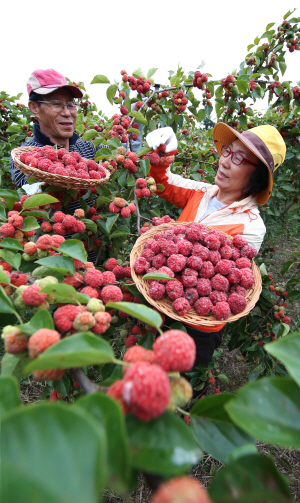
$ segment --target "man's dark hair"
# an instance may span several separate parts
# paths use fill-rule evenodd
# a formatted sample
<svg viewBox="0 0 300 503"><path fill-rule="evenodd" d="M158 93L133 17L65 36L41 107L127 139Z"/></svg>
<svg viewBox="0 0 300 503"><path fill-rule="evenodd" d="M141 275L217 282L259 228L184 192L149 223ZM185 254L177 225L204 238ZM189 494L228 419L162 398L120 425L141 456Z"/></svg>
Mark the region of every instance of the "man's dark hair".
<svg viewBox="0 0 300 503"><path fill-rule="evenodd" d="M249 182L246 188L248 189L249 194L258 194L263 191L268 187L269 175L269 171L267 167L262 161L258 159L257 167L253 174L251 176L249 180Z"/></svg>
<svg viewBox="0 0 300 503"><path fill-rule="evenodd" d="M43 96L39 94L34 92L35 91L32 91L29 96L29 101L36 102L39 107L40 105L39 101L44 101L43 98Z"/></svg>

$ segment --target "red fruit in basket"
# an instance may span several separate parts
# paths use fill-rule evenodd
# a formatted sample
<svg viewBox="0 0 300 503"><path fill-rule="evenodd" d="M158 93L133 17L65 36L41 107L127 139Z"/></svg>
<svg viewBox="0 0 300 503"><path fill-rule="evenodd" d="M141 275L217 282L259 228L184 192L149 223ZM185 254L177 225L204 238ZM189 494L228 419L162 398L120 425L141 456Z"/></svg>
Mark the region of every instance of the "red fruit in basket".
<svg viewBox="0 0 300 503"><path fill-rule="evenodd" d="M203 261L206 261L208 258L209 254L209 250L204 246L199 243L195 243L193 247L192 254L192 255L200 257Z"/></svg>
<svg viewBox="0 0 300 503"><path fill-rule="evenodd" d="M178 253L187 257L191 254L193 248L193 244L185 239L180 239L177 244L178 248Z"/></svg>
<svg viewBox="0 0 300 503"><path fill-rule="evenodd" d="M237 248L241 248L248 245L248 243L242 236L238 235L233 237L233 242L232 240L233 245Z"/></svg>
<svg viewBox="0 0 300 503"><path fill-rule="evenodd" d="M230 284L238 284L240 281L242 277L242 273L240 269L236 268L232 268L230 272L227 277L228 280Z"/></svg>
<svg viewBox="0 0 300 503"><path fill-rule="evenodd" d="M214 306L215 304L216 306L217 302L222 302L227 301L228 296L225 292L216 290L209 295L210 300L211 300Z"/></svg>
<svg viewBox="0 0 300 503"><path fill-rule="evenodd" d="M253 287L254 285L254 278L252 273L251 270L245 269L243 269L242 272L242 277L239 285L247 290Z"/></svg>
<svg viewBox="0 0 300 503"><path fill-rule="evenodd" d="M215 269L212 263L208 261L205 261L202 266L200 271L199 276L203 278L211 278L215 273Z"/></svg>
<svg viewBox="0 0 300 503"><path fill-rule="evenodd" d="M186 298L182 297L180 297L175 300L172 305L173 309L181 316L183 316L192 308Z"/></svg>
<svg viewBox="0 0 300 503"><path fill-rule="evenodd" d="M209 253L208 258L207 260L211 262L214 266L221 260L221 256L219 252L217 251L210 250Z"/></svg>
<svg viewBox="0 0 300 503"><path fill-rule="evenodd" d="M217 251L220 247L221 245L220 241L216 235L212 234L208 234L204 240L204 244L211 250Z"/></svg>
<svg viewBox="0 0 300 503"><path fill-rule="evenodd" d="M153 280L150 285L149 288L149 295L152 299L156 300L160 300L164 297L166 288L165 289L165 285Z"/></svg>
<svg viewBox="0 0 300 503"><path fill-rule="evenodd" d="M229 318L231 313L229 304L227 302L223 301L221 302L217 302L215 306L213 306L212 311L215 317L218 321L222 321L227 319Z"/></svg>
<svg viewBox="0 0 300 503"><path fill-rule="evenodd" d="M238 269L242 269L247 268L251 269L251 261L246 257L241 257L236 260L236 266Z"/></svg>
<svg viewBox="0 0 300 503"><path fill-rule="evenodd" d="M213 307L213 306L212 302L209 297L200 297L194 304L194 308L199 316L207 316L211 311Z"/></svg>
<svg viewBox="0 0 300 503"><path fill-rule="evenodd" d="M194 255L191 255L191 256L187 258L187 264L186 262L187 267L193 269L197 271L200 271L203 264L203 260L199 257Z"/></svg>
<svg viewBox="0 0 300 503"><path fill-rule="evenodd" d="M41 171L47 172L48 170L52 165L52 161L48 160L50 159L41 158L38 162L38 169L43 170Z"/></svg>
<svg viewBox="0 0 300 503"><path fill-rule="evenodd" d="M159 254L153 257L152 262L152 266L158 269L163 266L167 263L167 258L161 253L159 253Z"/></svg>
<svg viewBox="0 0 300 503"><path fill-rule="evenodd" d="M173 254L168 258L167 263L168 267L174 272L178 272L184 269L187 259L183 255L179 254ZM155 266L154 263L153 261L153 266Z"/></svg>
<svg viewBox="0 0 300 503"><path fill-rule="evenodd" d="M212 291L212 288L210 280L205 278L201 278L199 279L198 279L196 287L198 293L200 297L205 297L209 296Z"/></svg>
<svg viewBox="0 0 300 503"><path fill-rule="evenodd" d="M247 303L246 299L243 296L236 293L233 293L229 295L228 299L228 303L230 307L232 313L236 314L240 313L246 309Z"/></svg>
<svg viewBox="0 0 300 503"><path fill-rule="evenodd" d="M183 297L184 291L183 284L179 281L171 280L166 283L166 292L169 299L173 301L180 297Z"/></svg>
<svg viewBox="0 0 300 503"><path fill-rule="evenodd" d="M215 273L218 273L224 275L228 275L234 265L235 264L231 261L226 259L223 259L219 261L215 267Z"/></svg>
<svg viewBox="0 0 300 503"><path fill-rule="evenodd" d="M247 245L243 247L242 247L240 251L241 257L246 257L250 259L254 258L257 254L257 250L252 246L251 245Z"/></svg>
<svg viewBox="0 0 300 503"><path fill-rule="evenodd" d="M137 274L145 274L150 267L150 263L143 257L140 257L136 259L133 266L134 269Z"/></svg>
<svg viewBox="0 0 300 503"><path fill-rule="evenodd" d="M229 288L229 282L227 278L220 274L216 274L211 280L211 285L214 290L216 290L224 292L228 292Z"/></svg>
<svg viewBox="0 0 300 503"><path fill-rule="evenodd" d="M222 259L230 259L232 257L232 253L233 249L229 246L224 246L220 248L219 251L220 254Z"/></svg>

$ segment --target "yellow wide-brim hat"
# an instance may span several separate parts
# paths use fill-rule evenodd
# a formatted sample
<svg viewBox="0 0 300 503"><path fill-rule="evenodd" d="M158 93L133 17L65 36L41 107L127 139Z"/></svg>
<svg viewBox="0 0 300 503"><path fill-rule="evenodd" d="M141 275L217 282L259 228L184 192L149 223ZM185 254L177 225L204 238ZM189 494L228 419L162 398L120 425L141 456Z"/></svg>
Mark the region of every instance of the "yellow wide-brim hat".
<svg viewBox="0 0 300 503"><path fill-rule="evenodd" d="M284 162L286 151L286 146L282 137L275 127L268 125L259 126L240 133L224 123L217 123L214 128L213 133L213 140L219 156L221 156L221 150L223 145L230 145L235 139L239 139L268 167L269 175L268 188L256 195L257 203L261 205L265 204L271 196L273 189L273 172Z"/></svg>

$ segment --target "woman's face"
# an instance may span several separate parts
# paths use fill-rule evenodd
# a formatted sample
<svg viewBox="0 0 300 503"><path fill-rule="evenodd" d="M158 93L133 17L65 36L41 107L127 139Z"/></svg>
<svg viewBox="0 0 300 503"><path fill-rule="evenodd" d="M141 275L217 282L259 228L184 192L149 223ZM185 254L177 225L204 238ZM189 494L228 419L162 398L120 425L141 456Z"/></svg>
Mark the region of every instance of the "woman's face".
<svg viewBox="0 0 300 503"><path fill-rule="evenodd" d="M244 162L238 166L232 162L231 155L227 157L221 156L219 160L219 167L215 179L215 183L219 188L222 193L231 194L233 195L233 200L238 200L242 197L244 197L245 192L242 191L248 185L250 177L256 169L256 166ZM248 147L244 145L242 141L237 139L229 145L232 152L240 152L246 160L257 163L258 159Z"/></svg>

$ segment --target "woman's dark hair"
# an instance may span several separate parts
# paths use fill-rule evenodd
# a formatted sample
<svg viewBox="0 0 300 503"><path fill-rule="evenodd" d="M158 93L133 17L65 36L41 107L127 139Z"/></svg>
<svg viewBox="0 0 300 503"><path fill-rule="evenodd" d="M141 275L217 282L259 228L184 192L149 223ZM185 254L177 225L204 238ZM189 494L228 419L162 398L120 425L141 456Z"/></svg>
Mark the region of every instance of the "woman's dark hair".
<svg viewBox="0 0 300 503"><path fill-rule="evenodd" d="M32 91L29 96L29 101L36 102L39 107L40 105L39 101L43 101L42 97L43 96L39 94L34 92L35 91Z"/></svg>
<svg viewBox="0 0 300 503"><path fill-rule="evenodd" d="M265 165L259 158L258 161L256 169L252 175L251 176L247 185L242 191L246 190L250 194L258 194L263 191L268 187L269 175L269 171L266 165Z"/></svg>

